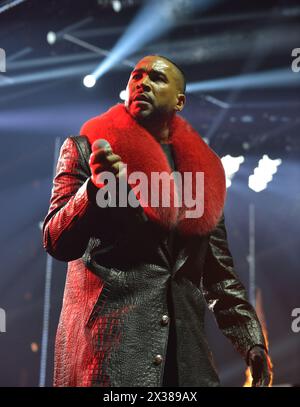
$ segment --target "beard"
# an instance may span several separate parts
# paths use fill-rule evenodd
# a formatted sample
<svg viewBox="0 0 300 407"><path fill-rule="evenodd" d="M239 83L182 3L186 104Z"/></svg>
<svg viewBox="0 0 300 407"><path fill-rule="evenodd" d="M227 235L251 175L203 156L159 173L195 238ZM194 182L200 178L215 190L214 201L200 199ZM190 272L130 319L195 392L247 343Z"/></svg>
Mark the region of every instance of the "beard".
<svg viewBox="0 0 300 407"><path fill-rule="evenodd" d="M159 108L155 108L153 107L152 109L141 111L135 118L136 121L145 128L159 126L160 124L170 120L169 119L173 116L173 113L175 112L171 112L167 111L164 107Z"/></svg>

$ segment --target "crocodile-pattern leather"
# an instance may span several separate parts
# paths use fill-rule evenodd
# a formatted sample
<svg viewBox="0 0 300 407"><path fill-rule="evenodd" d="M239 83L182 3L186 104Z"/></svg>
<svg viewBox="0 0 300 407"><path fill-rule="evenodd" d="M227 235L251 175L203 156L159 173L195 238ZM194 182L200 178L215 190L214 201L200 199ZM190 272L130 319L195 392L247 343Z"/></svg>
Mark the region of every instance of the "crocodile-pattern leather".
<svg viewBox="0 0 300 407"><path fill-rule="evenodd" d="M161 386L163 382L167 344L173 343L175 332L169 335L170 323L162 324L162 316L169 315L176 331L177 348L168 352L168 357L174 357L177 362L179 386L219 386L219 381L204 332L204 318L206 301L214 313L220 328L246 360L248 350L256 344L265 345L262 331L254 310L248 302L244 288L234 272L232 258L227 245L226 231L223 217L211 235L184 237L174 231L168 232L157 225L141 218L136 211L130 208L99 208L95 203L96 189L90 181L90 173L87 164L89 148L84 148L85 138L68 137L62 146L53 187L49 211L43 224L44 247L53 257L69 262L62 309L56 338L54 386ZM154 358L158 355L162 356L161 364Z"/></svg>

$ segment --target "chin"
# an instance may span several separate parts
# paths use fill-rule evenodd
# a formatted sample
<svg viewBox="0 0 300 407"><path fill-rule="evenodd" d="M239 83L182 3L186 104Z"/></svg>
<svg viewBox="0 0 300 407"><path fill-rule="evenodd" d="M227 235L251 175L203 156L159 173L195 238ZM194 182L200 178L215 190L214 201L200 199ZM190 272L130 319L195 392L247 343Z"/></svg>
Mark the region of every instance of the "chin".
<svg viewBox="0 0 300 407"><path fill-rule="evenodd" d="M152 111L148 109L143 109L145 110L139 109L135 109L130 111L131 114L136 120L141 121L145 120L151 117L152 115Z"/></svg>

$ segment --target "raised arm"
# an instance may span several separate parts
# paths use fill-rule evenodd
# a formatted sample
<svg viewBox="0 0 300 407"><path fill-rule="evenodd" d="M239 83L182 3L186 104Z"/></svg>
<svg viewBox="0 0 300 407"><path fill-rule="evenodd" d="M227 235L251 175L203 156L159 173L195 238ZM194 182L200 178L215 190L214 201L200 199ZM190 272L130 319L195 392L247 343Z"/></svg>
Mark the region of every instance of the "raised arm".
<svg viewBox="0 0 300 407"><path fill-rule="evenodd" d="M43 244L48 253L59 260L68 261L80 258L84 253L90 237L97 226L104 220L108 213L102 213L105 209L97 207L95 198L97 190L90 178L91 174L82 154L73 138L68 137L64 142L61 148L56 170L56 174L54 178L49 210L43 224Z"/></svg>

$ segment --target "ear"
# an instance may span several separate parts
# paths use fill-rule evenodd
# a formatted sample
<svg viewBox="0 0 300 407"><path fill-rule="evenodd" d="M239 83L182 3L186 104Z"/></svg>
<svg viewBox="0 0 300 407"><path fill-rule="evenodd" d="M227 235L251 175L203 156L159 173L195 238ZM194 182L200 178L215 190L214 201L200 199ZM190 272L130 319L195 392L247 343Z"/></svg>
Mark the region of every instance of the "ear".
<svg viewBox="0 0 300 407"><path fill-rule="evenodd" d="M175 106L174 110L177 111L182 111L183 108L185 104L186 98L184 94L178 94L177 97L177 104Z"/></svg>

